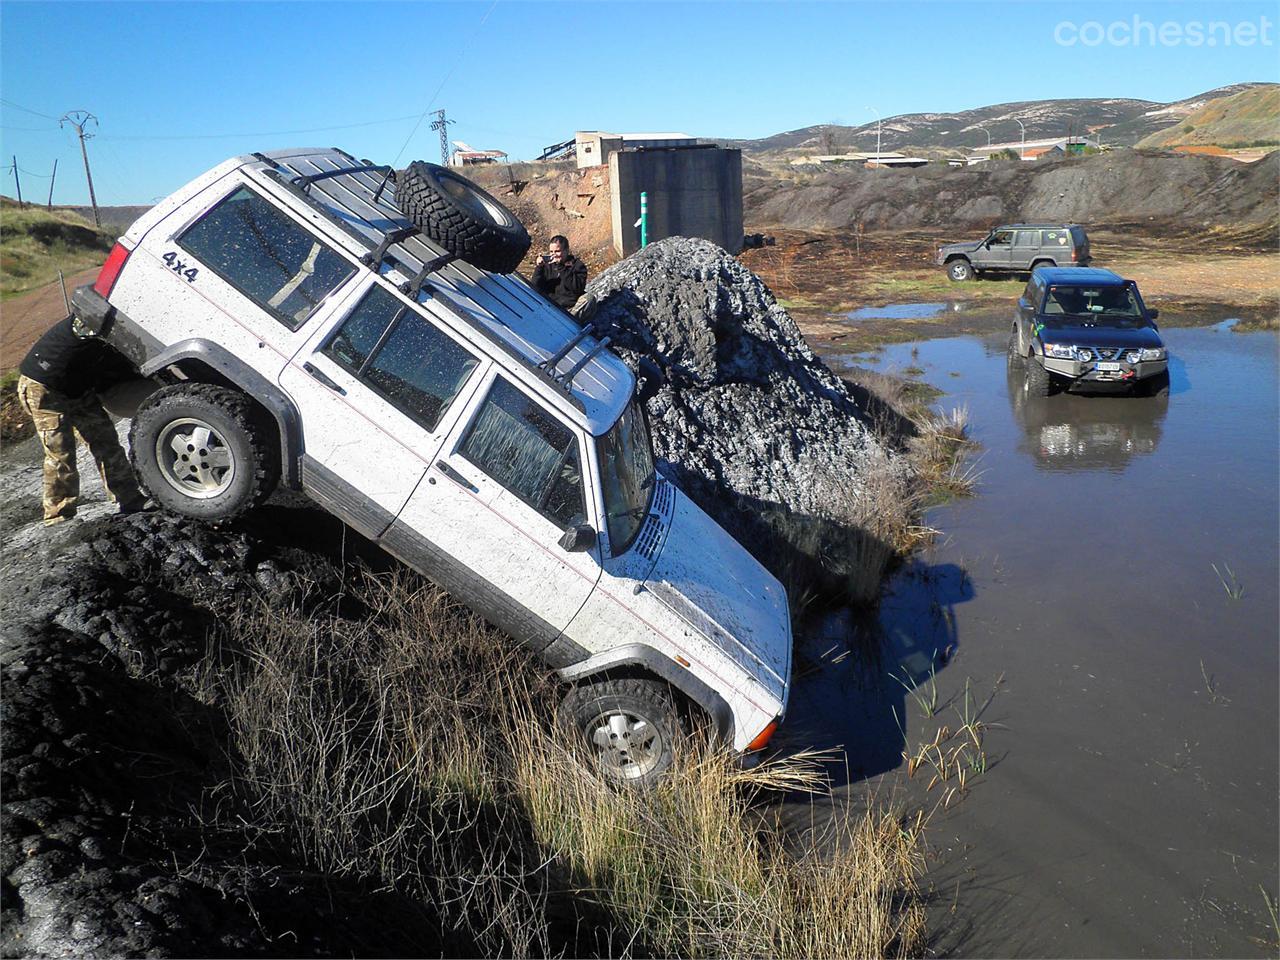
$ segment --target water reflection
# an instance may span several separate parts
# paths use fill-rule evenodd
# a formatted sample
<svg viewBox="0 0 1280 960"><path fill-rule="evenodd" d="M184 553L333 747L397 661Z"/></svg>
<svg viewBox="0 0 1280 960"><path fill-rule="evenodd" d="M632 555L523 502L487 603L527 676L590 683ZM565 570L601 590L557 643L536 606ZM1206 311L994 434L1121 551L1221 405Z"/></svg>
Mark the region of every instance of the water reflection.
<svg viewBox="0 0 1280 960"><path fill-rule="evenodd" d="M806 748L833 751L838 755L827 770L834 786L859 781L901 766L907 737L918 738L922 712L918 704L936 694L936 678L950 663L959 646L954 607L974 598L974 585L965 570L953 563L931 564L918 557L907 562L886 587L875 617L856 617L846 608L828 615L817 629L797 639L797 671L787 718L773 744L784 753Z"/></svg>
<svg viewBox="0 0 1280 960"><path fill-rule="evenodd" d="M1045 398L1034 396L1027 387L1025 364L1011 363L1007 365L1008 398L1023 433L1017 444L1019 451L1030 455L1038 467L1050 471L1103 469L1122 473L1133 458L1152 454L1158 447L1169 406L1168 397L1143 397L1114 394L1081 395L1064 393Z"/></svg>

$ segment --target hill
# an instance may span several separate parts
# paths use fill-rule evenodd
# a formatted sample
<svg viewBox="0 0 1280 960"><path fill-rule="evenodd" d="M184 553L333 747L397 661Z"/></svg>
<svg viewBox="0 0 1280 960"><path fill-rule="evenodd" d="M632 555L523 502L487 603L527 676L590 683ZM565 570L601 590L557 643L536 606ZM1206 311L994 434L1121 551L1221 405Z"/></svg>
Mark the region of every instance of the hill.
<svg viewBox="0 0 1280 960"><path fill-rule="evenodd" d="M1085 158L1034 162L992 162L956 169L940 163L912 170L880 171L848 166L776 177L755 163L744 170L744 206L749 230L780 228L813 231L890 228L941 227L950 230L969 230L1017 220L1077 221L1095 225L1141 224L1146 231L1181 233L1212 228L1229 233L1239 241L1273 247L1280 203L1280 152L1274 152L1256 163L1244 164L1226 158L1165 152L1117 150Z"/></svg>
<svg viewBox="0 0 1280 960"><path fill-rule="evenodd" d="M1176 125L1214 100L1258 88L1280 90L1277 84L1242 83L1216 89L1171 104L1138 99L1061 99L1008 102L954 113L915 113L884 118L880 125L881 150L893 150L929 148L964 151L985 145L988 132L992 142L1012 142L1022 137L1018 122L1023 122L1028 140L1073 134L1097 133L1108 146L1132 146L1148 136ZM855 126L823 124L793 130L756 140L718 140L725 145L738 147L749 153L774 153L799 150L830 152L826 147L870 151L876 148L876 122Z"/></svg>
<svg viewBox="0 0 1280 960"><path fill-rule="evenodd" d="M1186 116L1177 124L1144 138L1138 145L1149 148L1165 148L1182 145L1231 147L1280 145L1280 85L1254 87L1231 96L1211 100L1199 109Z"/></svg>
<svg viewBox="0 0 1280 960"><path fill-rule="evenodd" d="M0 197L0 298L5 299L56 281L59 269L67 276L101 264L112 247L116 234L109 230L95 227L91 221L62 209L50 211L38 206L20 207L16 201Z"/></svg>

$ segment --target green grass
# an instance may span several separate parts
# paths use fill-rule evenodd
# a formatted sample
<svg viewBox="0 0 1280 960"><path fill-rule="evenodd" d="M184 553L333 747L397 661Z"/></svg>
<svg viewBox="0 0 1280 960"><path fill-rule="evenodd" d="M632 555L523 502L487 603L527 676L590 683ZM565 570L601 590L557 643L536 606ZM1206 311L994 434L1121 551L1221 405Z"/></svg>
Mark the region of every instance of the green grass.
<svg viewBox="0 0 1280 960"><path fill-rule="evenodd" d="M0 300L5 300L56 281L59 269L67 276L100 265L111 248L114 238L109 232L95 227L80 217L66 212L51 212L39 207L20 208L15 202L7 201L0 208Z"/></svg>

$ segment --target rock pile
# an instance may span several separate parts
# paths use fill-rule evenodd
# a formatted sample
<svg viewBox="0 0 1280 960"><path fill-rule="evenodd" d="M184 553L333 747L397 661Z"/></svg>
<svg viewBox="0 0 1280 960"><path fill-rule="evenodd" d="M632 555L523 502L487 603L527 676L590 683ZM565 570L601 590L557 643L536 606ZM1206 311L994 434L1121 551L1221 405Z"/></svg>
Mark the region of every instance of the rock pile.
<svg viewBox="0 0 1280 960"><path fill-rule="evenodd" d="M817 518L834 522L848 517L841 500L859 500L869 474L902 469L869 429L867 415L848 388L810 351L797 325L760 280L723 249L705 240L673 237L650 246L607 270L588 286L600 303L593 322L612 336L612 346L636 369L643 357L660 367L665 382L648 403L655 452L679 486L778 575L789 570L797 548L795 528Z"/></svg>

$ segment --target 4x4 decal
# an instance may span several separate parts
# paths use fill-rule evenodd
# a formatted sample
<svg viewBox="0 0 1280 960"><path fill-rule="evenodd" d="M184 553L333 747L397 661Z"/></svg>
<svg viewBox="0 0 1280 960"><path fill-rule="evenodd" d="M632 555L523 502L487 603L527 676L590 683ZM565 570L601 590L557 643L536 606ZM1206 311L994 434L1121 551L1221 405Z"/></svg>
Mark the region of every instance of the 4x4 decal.
<svg viewBox="0 0 1280 960"><path fill-rule="evenodd" d="M177 253L172 251L165 254L161 259L176 273L182 276L190 283L194 283L198 274L198 269L194 267L189 267L182 261L178 259Z"/></svg>

